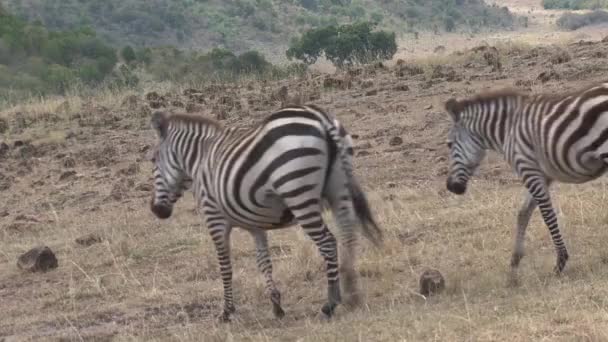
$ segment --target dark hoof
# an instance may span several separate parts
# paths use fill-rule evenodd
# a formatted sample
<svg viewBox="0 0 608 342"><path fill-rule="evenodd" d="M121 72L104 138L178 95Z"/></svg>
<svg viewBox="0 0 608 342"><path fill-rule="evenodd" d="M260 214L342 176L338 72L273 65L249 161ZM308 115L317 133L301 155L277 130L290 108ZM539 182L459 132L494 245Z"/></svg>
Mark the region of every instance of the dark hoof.
<svg viewBox="0 0 608 342"><path fill-rule="evenodd" d="M281 307L281 306L277 304L273 304L273 313L276 318L280 319L284 317L285 316L285 312L284 311Z"/></svg>
<svg viewBox="0 0 608 342"><path fill-rule="evenodd" d="M219 316L218 314L217 320L221 323L230 323L231 321L230 317L230 313L223 311Z"/></svg>
<svg viewBox="0 0 608 342"><path fill-rule="evenodd" d="M321 311L327 318L331 318L332 317L334 312L337 305L338 304L332 303L327 303L322 306Z"/></svg>
<svg viewBox="0 0 608 342"><path fill-rule="evenodd" d="M557 275L561 275L562 274L567 262L569 258L568 252L564 250L565 251L562 251L558 252L557 262L555 268L554 266L554 271Z"/></svg>

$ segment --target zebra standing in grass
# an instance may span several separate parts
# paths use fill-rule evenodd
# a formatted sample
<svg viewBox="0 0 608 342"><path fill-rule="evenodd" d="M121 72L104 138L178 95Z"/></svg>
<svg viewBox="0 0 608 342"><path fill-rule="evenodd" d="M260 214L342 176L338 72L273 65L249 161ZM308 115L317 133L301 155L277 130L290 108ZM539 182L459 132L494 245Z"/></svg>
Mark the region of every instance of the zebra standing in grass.
<svg viewBox="0 0 608 342"><path fill-rule="evenodd" d="M280 304L280 294L273 281L271 260L268 248L267 231L298 223L317 246L326 264L328 284L328 298L321 311L329 317L341 301L336 240L323 221L322 212L324 204L328 204L336 218L345 250L341 259L342 280L345 292L356 302L354 264L356 241L353 228L360 223L362 233L377 245L381 243L382 234L372 215L365 195L352 174L352 140L343 127L334 117L314 106L284 108L272 114L260 124L251 129L224 128L214 121L199 116L173 115L157 112L152 115L152 126L157 132L160 140L151 157L154 167L154 194L150 210L162 220L171 216L173 206L185 190L192 189L199 208L216 248L224 290L224 307L219 319L226 321L235 310L232 291L232 269L230 257L230 234L232 226L238 226L250 232L256 243L258 269L263 273L275 316L282 317L284 312Z"/></svg>
<svg viewBox="0 0 608 342"><path fill-rule="evenodd" d="M598 178L608 169L608 82L580 90L576 93L560 95L527 95L508 90L481 95L460 101L451 98L444 104L453 121L448 140L451 164L447 182L447 189L456 194L463 194L466 190L467 182L479 165L488 149L502 153L520 177L528 191L524 202L518 214L515 242L511 265L514 275L524 253L525 232L534 209L538 206L544 221L547 226L557 252L556 273L562 273L568 259L568 251L558 227L558 221L550 199L549 188L551 182L582 183Z"/></svg>

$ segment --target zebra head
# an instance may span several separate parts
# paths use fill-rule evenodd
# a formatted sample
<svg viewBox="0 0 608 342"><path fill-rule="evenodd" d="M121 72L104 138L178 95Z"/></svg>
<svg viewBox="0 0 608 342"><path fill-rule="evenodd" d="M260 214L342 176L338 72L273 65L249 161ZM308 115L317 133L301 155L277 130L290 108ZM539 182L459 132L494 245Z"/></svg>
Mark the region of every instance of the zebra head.
<svg viewBox="0 0 608 342"><path fill-rule="evenodd" d="M177 160L177 155L171 134L169 134L169 118L167 114L162 112L155 112L152 117L151 124L156 131L160 140L157 146L150 151L148 158L153 164L154 191L151 203L151 210L158 218L163 219L169 218L172 214L173 206L186 190L190 188L192 181L185 173L183 168Z"/></svg>
<svg viewBox="0 0 608 342"><path fill-rule="evenodd" d="M457 194L464 194L466 190L468 181L478 168L486 153L485 149L480 138L467 127L461 115L468 109L462 103L454 99L450 99L445 104L446 111L452 116L453 123L449 133L447 144L450 151L450 166L447 181L447 189L451 192Z"/></svg>

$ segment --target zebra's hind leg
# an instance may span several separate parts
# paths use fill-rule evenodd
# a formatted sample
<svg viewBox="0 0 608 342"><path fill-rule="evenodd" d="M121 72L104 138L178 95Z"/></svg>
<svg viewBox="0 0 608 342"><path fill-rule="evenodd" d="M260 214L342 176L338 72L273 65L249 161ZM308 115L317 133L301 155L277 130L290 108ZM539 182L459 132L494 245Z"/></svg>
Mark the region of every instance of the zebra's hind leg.
<svg viewBox="0 0 608 342"><path fill-rule="evenodd" d="M339 227L339 239L341 252L339 256L340 264L340 274L341 286L344 293L344 303L351 308L359 306L361 302L361 296L358 275L355 269L357 248L358 244L357 236L354 231L358 220L354 216L354 210L351 199L348 195L344 194L332 199L331 204L333 213Z"/></svg>
<svg viewBox="0 0 608 342"><path fill-rule="evenodd" d="M326 272L328 284L328 298L326 303L322 306L321 311L328 317L332 316L336 307L341 301L341 296L339 278L337 247L337 242L334 236L327 227L322 217L321 204L319 199L298 200L298 198L288 196L283 198L287 206L292 212L297 221L303 229L306 234L314 241L324 259L326 266Z"/></svg>
<svg viewBox="0 0 608 342"><path fill-rule="evenodd" d="M265 289L268 294L273 305L273 314L278 318L284 317L285 313L281 306L281 295L274 282L272 274L273 270L271 258L269 253L267 233L261 229L251 230L251 233L254 238L256 247L256 262L258 268L265 278Z"/></svg>

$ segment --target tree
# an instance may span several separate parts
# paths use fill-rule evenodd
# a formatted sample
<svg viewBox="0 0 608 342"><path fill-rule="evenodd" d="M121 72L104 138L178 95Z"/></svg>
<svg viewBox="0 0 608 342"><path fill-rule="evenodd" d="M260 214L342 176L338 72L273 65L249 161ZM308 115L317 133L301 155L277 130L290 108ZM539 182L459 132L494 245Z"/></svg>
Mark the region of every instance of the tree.
<svg viewBox="0 0 608 342"><path fill-rule="evenodd" d="M137 59L137 57L133 48L129 45L126 45L121 51L121 56L126 63L129 64Z"/></svg>
<svg viewBox="0 0 608 342"><path fill-rule="evenodd" d="M396 37L394 32L378 31L372 31L376 24L368 22L360 22L339 26L328 26L323 28L313 29L306 32L298 39L294 39L286 53L288 59L297 59L309 64L314 63L323 53L326 58L339 67L356 63L367 63L376 60L390 59L397 51Z"/></svg>

